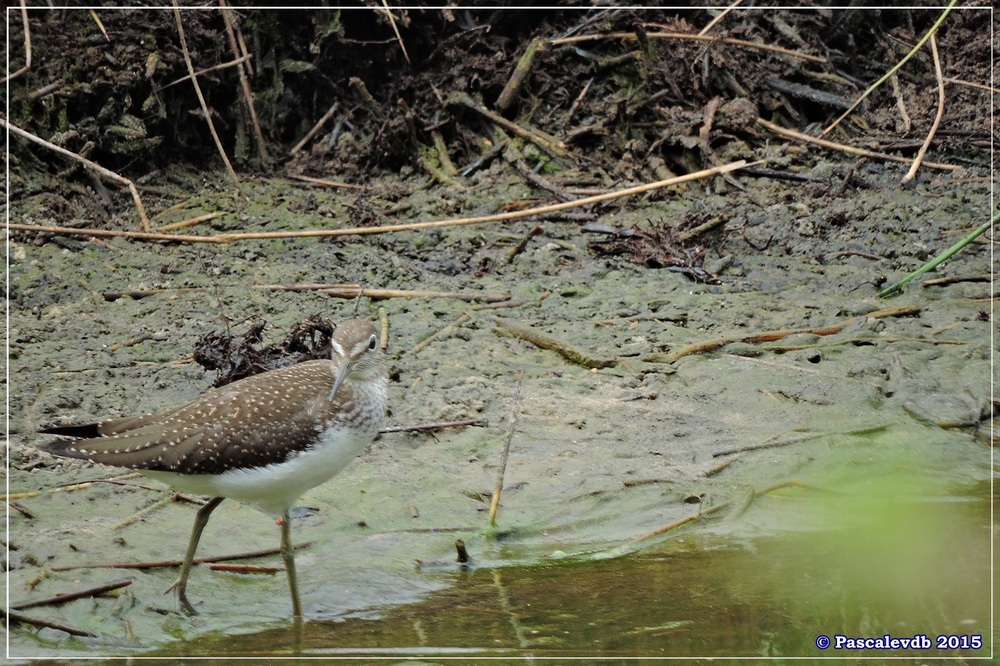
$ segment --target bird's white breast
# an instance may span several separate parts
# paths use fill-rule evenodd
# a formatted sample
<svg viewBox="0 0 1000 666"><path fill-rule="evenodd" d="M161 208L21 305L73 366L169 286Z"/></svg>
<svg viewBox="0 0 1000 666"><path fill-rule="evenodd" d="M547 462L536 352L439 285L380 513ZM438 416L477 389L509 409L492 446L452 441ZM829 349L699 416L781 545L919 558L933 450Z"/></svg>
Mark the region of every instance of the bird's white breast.
<svg viewBox="0 0 1000 666"><path fill-rule="evenodd" d="M316 445L308 450L293 454L283 462L252 468L235 468L218 475L200 474L178 474L169 472L151 471L143 472L150 477L164 482L183 492L202 495L227 497L253 506L268 514L279 516L295 502L306 491L327 481L344 469L371 442L371 437L348 429L339 428L325 431Z"/></svg>

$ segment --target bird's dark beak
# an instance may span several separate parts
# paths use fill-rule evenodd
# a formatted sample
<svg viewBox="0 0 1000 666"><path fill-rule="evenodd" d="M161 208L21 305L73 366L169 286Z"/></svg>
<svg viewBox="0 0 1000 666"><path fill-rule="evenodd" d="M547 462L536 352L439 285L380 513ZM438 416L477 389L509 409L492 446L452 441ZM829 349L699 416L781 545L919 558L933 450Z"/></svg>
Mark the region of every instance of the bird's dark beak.
<svg viewBox="0 0 1000 666"><path fill-rule="evenodd" d="M350 373L353 367L350 357L346 356L338 360L331 360L335 376L335 381L328 397L328 401L333 401L336 394L340 386Z"/></svg>

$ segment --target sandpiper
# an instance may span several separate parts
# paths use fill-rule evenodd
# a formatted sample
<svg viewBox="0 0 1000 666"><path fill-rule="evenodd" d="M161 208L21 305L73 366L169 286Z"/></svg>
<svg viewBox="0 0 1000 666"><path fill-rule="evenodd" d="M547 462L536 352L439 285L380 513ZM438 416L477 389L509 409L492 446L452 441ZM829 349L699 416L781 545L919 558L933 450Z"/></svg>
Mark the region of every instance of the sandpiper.
<svg viewBox="0 0 1000 666"><path fill-rule="evenodd" d="M172 586L183 610L197 615L186 596L186 586L200 537L212 512L226 497L249 504L266 513L280 517L282 554L290 587L293 615L302 618L302 609L297 586L289 510L297 499L306 491L332 478L351 462L376 436L387 408L388 366L374 326L368 321L349 320L337 326L331 339L331 360L314 360L252 376L209 391L184 405L151 414L104 421L86 425L50 428L40 432L66 437L40 445L41 449L53 454L138 470L183 492L211 496L210 500L198 511L179 578Z"/></svg>

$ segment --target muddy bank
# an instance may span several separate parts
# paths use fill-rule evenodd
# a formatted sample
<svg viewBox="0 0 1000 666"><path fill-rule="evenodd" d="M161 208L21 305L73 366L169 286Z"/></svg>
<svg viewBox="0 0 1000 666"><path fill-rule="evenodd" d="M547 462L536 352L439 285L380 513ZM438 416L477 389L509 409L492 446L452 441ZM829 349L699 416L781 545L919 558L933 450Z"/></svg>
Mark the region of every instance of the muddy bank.
<svg viewBox="0 0 1000 666"><path fill-rule="evenodd" d="M102 583L117 575L104 569L55 572L51 567L98 562L172 559L181 556L194 510L177 504L119 528L130 515L165 497L165 490L142 479L53 493L59 484L105 478L112 472L83 463L52 460L34 449L37 427L157 409L203 392L215 377L191 362L192 346L206 331L221 330L220 315L234 322L259 314L273 324L272 338L312 312L349 317L354 303L306 292L271 292L247 287L292 282L362 282L399 288L510 295L521 306L490 310L452 299L395 299L360 303L361 315L388 314L393 371L390 426L484 417L489 426L419 434L387 434L338 479L307 494L301 505L318 509L296 524L297 538L315 543L299 557L305 603L311 618L342 618L419 599L449 582L447 577L421 571L414 562L450 562L455 536L464 537L473 557L492 566L525 565L612 549L705 507L741 499L748 487L759 489L787 481L878 496L885 480L911 474L917 495L962 494L988 476L989 445L981 425L989 381L988 323L981 318L990 283L968 282L910 290L889 303L873 299L873 279L895 262L841 253L862 246L869 255L886 249L854 238L895 238L901 211L918 211L924 227L920 238L942 238L953 227L971 226L978 208L958 204L986 196L982 190L939 187L870 198L855 196L860 212L849 232L821 239L802 233L803 212L791 189L767 184L752 203L739 203L742 195L708 196L701 205L724 209L738 221L711 258L727 262L720 285L697 284L681 274L643 267L620 257L596 259L578 225L547 221L513 262L479 277L467 268L502 256L535 223L441 231L430 241L415 232L339 243L268 241L210 248L130 243L16 243L12 245L11 398L11 490L43 492L18 500L32 515L12 514L12 598L28 599ZM205 614L192 621L174 614L172 599L161 595L173 579L170 570L127 572L136 581L118 601L104 602L96 616L71 604L55 616L108 635L101 618L124 613L137 640L88 648L50 633L15 635L22 654L109 654L219 630L245 632L285 619L287 599L283 577L243 579L196 570L191 593ZM277 545L277 530L265 516L227 502L205 536L202 553L238 552ZM520 374L522 393L498 524L511 533L498 544L478 536L495 480L512 398ZM549 333L595 357L618 359L616 367L594 371L497 331L496 316ZM828 327L852 319L835 335L800 334L770 343L740 343L666 364L642 360L698 342L754 332ZM762 523L739 517L729 531L736 538L818 528L812 519L771 509ZM985 271L985 246L975 246L948 268L956 275ZM616 224L670 214L663 204L637 202L635 210L618 213ZM105 301L93 292L165 289L151 297ZM416 354L408 352L421 341L464 315L469 319ZM914 306L915 314L874 319L864 315L895 305ZM297 216L272 209L261 225L298 224ZM749 254L746 233L771 240L768 253ZM427 193L415 192L413 209L437 212ZM781 493L806 506L816 499L805 488ZM287 183L260 181L253 186L263 199L271 187L287 193ZM810 253L773 252L808 244ZM636 549L657 550L660 537ZM951 215L965 209L967 223Z"/></svg>
<svg viewBox="0 0 1000 666"><path fill-rule="evenodd" d="M838 630L856 635L902 627L988 635L991 246L981 238L927 278L953 278L935 284L912 283L899 298L876 299L877 290L918 267L990 217L983 95L961 88L933 157L965 170L925 170L907 188L899 185L907 168L778 141L747 124L725 125L751 94L754 112L792 126L833 119L830 110L767 91L767 70L779 67L741 52L671 48L658 41L652 50L684 62L704 62L670 79L627 40L589 49L562 48L521 99L544 98L531 121L572 141L563 162L512 139L495 136L474 114L433 123L435 71L456 90L487 89L494 100L510 76L495 62L513 62L529 37L507 20L493 23L496 33L463 27L419 67L401 72L398 87L373 85L384 115L352 105L337 121L355 122L353 134L328 129L283 172L239 161L244 199L214 163L170 165L151 141L99 144L99 156L123 169L157 164L140 186L157 226L223 212L188 231L200 234L376 226L492 213L686 172L731 159L762 160L769 171L739 171L674 188L529 220L326 239L265 239L210 245L12 231L10 251L9 447L11 602L28 602L129 577L132 584L116 596L30 611L98 636L79 640L52 628L11 630L12 656L38 657L322 652L348 647L481 645L481 626L454 616L450 632L437 631L441 604L462 610L485 591L520 590L504 602L512 633L496 639L502 649L574 654L638 644L650 654L760 654L760 644L779 627L817 616L813 633ZM193 359L196 343L209 332L243 334L251 317L263 318L265 343L277 342L310 314L387 320L392 361L389 427L478 418L484 426L385 434L339 477L307 494L295 519L296 539L313 543L298 555L304 606L315 643L287 631L290 613L284 574L233 575L199 566L188 595L203 614L186 618L164 592L177 573L169 568L118 571L77 565L179 559L196 509L145 478L114 479L113 469L54 459L36 450L38 428L153 411L199 395L215 381ZM12 223L135 230L130 197L112 192L110 205L39 150L18 145L12 156ZM200 553L224 554L277 546L278 531L269 517L226 501L206 531ZM308 96L313 70L272 50L269 61L310 85L284 87L268 139L288 150L326 108ZM971 11L952 24L942 45L971 80L980 74L982 45ZM787 13L737 23L753 39L790 26L817 50L825 16ZM314 283L465 294L352 300L273 286ZM484 532L513 400L521 385L497 532ZM586 357L614 362L592 370L517 336L507 321L557 339ZM441 131L447 154L476 169L443 179L416 149ZM930 124L928 62L897 93L920 123ZM784 579L779 571L759 580L742 554L795 547ZM128 108L110 107L87 122L66 116L80 134L63 138L82 151L96 127L119 126ZM880 141L897 142L891 92L863 112ZM303 172L363 181L364 190L325 189L294 178ZM893 36L914 35L938 14L892 14ZM770 655L809 654L810 634L774 641ZM94 62L135 63L138 52L104 51L80 42ZM22 119L38 104L39 79L14 91ZM676 628L719 641L680 647L658 640ZM147 127L147 138L190 127L170 114ZM608 581L654 579L656 588L633 596ZM439 72L472 45L481 48L452 79ZM558 612L531 614L556 588L568 592ZM614 14L608 27L634 30L651 16ZM319 65L342 32L315 32ZM475 566L471 571L454 565L456 538L464 539ZM826 572L820 611L800 600ZM893 42L877 31L864 33L888 63ZM401 94L427 122L390 114ZM159 84L182 74L182 59L173 50ZM191 41L217 38L208 12ZM309 52L309 39L296 32L286 46L296 55ZM62 25L53 13L34 21L49 36ZM911 598L880 593L922 580ZM960 558L927 535L947 533ZM622 611L639 597L650 618ZM275 25L258 25L261 44L270 45ZM804 76L809 71L780 60L782 74ZM170 23L150 23L150 33L166 40ZM553 25L571 30L566 14L547 14ZM614 626L591 628L594 617L616 618ZM61 113L39 116L38 133Z"/></svg>

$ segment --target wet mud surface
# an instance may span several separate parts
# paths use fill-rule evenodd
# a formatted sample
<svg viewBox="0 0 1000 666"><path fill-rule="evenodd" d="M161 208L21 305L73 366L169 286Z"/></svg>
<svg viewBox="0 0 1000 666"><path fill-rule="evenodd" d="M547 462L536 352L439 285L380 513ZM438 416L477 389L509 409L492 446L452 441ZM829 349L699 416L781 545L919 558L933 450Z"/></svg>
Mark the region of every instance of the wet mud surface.
<svg viewBox="0 0 1000 666"><path fill-rule="evenodd" d="M567 43L543 56L507 116L565 139L570 153L559 159L487 122L445 93L472 91L494 101L534 33L503 14L457 13L458 23L416 11L403 29L418 66L405 64L383 22L318 12L292 30L289 15L246 14L243 25L266 57L254 84L269 145L287 158L283 170L254 153L233 77L205 76L247 195L237 195L201 125L193 93L171 82L186 73L171 18L144 13L103 15L117 41L94 46L87 13L32 14L37 46L65 36L68 57L43 59L12 87L11 121L136 178L155 227L222 212L180 232L196 235L380 226L497 213L625 187L744 158L764 164L645 194L521 220L332 238L253 239L215 245L9 230L8 588L13 606L132 578L117 594L19 611L96 635L77 639L58 629L11 626L11 656L19 658L382 654L402 657L816 655L817 634L988 634L992 436L991 316L996 277L988 233L889 300L875 295L991 218L986 92L949 83L948 115L929 157L962 169L921 168L912 184L899 184L909 165L846 156L768 134L756 117L812 132L841 112L792 95L787 80L857 96L838 66L867 81L880 75L938 14L914 10L853 27L867 42L851 42L823 12L746 13L730 20L731 35L831 55L828 62L644 38L661 13L545 14L537 33L565 39L597 29L628 31L614 42ZM262 344L277 345L312 316L385 321L391 364L389 428L470 420L478 425L382 434L342 475L304 495L293 522L307 631L292 627L285 574L194 570L187 593L201 615L181 615L167 590L177 574L174 568L112 569L107 564L181 559L197 507L154 481L41 453L39 429L158 410L194 398L218 379L194 360L205 335L241 337L263 321ZM11 152L10 223L122 230L139 228L127 191L111 192L34 144L17 142ZM912 156L931 121L936 103L932 63L924 56L896 90L878 92L844 131L848 141ZM227 500L212 516L198 554L218 555L278 547L273 518ZM955 13L940 39L952 77L988 81L988 25L971 12ZM187 13L188 38L206 66L225 42L217 15ZM301 286L315 285L452 294L343 298ZM331 123L301 153L288 150L328 109L329 99L345 100ZM514 414L496 530L486 519ZM451 177L421 149L433 145L469 171ZM361 191L319 187L297 178L303 174L360 182ZM91 88L75 79L98 68L108 76ZM868 59L835 50L849 42L874 54ZM463 539L472 562L457 565L455 539ZM69 83L57 96L43 87L62 76ZM908 108L915 126L903 130L897 108ZM537 346L547 336L575 355ZM11 43L19 43L19 16L11 14ZM954 649L932 654L957 657L984 652ZM248 562L280 568L276 555ZM369 101L353 78L369 81Z"/></svg>
<svg viewBox="0 0 1000 666"><path fill-rule="evenodd" d="M11 513L12 599L29 600L130 576L136 580L120 598L56 609L67 623L121 637L108 618L127 617L139 646L155 646L213 631L249 631L288 619L287 594L282 575L245 577L195 570L190 592L204 615L185 619L163 595L173 571L55 570L56 566L181 558L195 509L174 502L125 526L126 519L170 493L142 478L53 492L57 486L109 478L115 472L78 461L57 461L35 450L37 427L153 411L209 389L214 378L191 360L193 345L202 335L257 314L271 323L273 342L311 313L348 318L355 302L311 293L255 290L253 285L357 282L394 288L509 295L519 306L491 310L446 297L360 301L360 317L387 312L393 366L389 426L484 418L488 426L383 435L347 472L305 496L300 505L316 509L295 523L296 540L314 542L298 556L304 599L310 618L339 620L412 602L449 585L456 537L464 538L473 558L489 566L532 566L567 557L580 560L658 550L675 532L627 547L630 541L713 505L739 501L748 492L795 480L824 490L788 487L778 495L809 506L819 492L857 492L877 499L888 479L910 478L906 492L921 497L969 495L989 476L989 440L981 418L988 409L989 325L979 314L989 306L990 282L963 282L940 287L912 287L890 302L873 298L875 276L897 277L917 259L862 258L898 249L905 225L920 225L919 241L931 253L984 211L985 188L927 183L916 189L838 201L800 200L797 189L766 182L753 187L753 196L708 194L699 201L637 202L614 215L617 222L670 216L672 208L696 205L731 214L733 229L722 235L712 258L730 257L719 285L698 284L681 274L591 254L578 224L541 221L424 233L409 232L341 242L268 241L204 247L123 242L14 242L11 247L11 491L42 493L16 500L31 514ZM200 553L231 553L277 546L277 527L262 513L226 502L209 525ZM549 334L595 357L619 360L612 368L590 370L500 331L498 316ZM828 328L849 321L833 335L802 333L770 343L739 343L665 364L643 360L706 340L765 331ZM761 522L735 517L727 529L735 539L822 528L826 520L772 508ZM521 391L498 522L502 539L481 536L518 381ZM241 223L270 229L301 224L300 217L276 207L256 213L249 205ZM948 265L948 275L987 272L987 246L975 245ZM535 223L543 228L510 263L478 277L471 267L499 259ZM843 207L853 222L837 232L803 231L831 206ZM63 653L64 640L43 630L38 639L16 638L27 654ZM442 193L415 191L411 197L422 218L441 215ZM254 182L253 197L295 199L287 182ZM94 292L163 289L153 296L106 301ZM466 321L414 354L414 346L463 316ZM71 648L82 655L130 648L123 644ZM902 304L914 308L907 316L866 316ZM763 495L748 505L746 516L778 500ZM309 192L336 210L337 195ZM769 249L750 253L750 234ZM682 531L714 529L708 520Z"/></svg>

